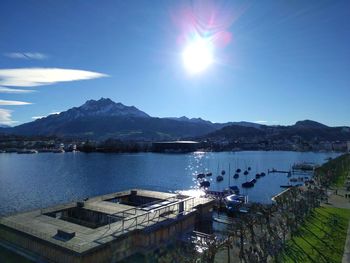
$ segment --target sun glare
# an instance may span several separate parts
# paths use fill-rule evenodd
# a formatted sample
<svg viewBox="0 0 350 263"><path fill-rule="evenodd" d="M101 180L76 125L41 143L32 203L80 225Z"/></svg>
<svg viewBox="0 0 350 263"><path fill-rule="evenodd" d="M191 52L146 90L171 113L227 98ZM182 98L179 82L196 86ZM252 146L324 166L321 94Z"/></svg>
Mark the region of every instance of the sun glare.
<svg viewBox="0 0 350 263"><path fill-rule="evenodd" d="M189 72L194 74L202 72L204 70L210 66L213 62L213 54L212 45L210 41L209 40L201 39L197 39L186 47L182 54L183 62L185 67L188 71Z"/></svg>

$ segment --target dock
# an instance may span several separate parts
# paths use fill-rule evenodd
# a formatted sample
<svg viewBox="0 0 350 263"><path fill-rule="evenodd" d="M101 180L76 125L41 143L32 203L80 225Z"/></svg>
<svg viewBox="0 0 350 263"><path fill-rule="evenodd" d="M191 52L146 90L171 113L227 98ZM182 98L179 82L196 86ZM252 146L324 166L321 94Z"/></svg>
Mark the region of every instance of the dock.
<svg viewBox="0 0 350 263"><path fill-rule="evenodd" d="M291 174L292 172L293 171L279 170L275 169L271 169L271 171L269 168L268 173L268 174L273 173L278 173Z"/></svg>
<svg viewBox="0 0 350 263"><path fill-rule="evenodd" d="M162 245L167 244L194 230L196 226L211 222L211 213L214 203L212 199L138 189L134 189L91 198L84 201L76 202L18 214L6 217L0 219L0 242L20 251L28 252L28 255L34 256L38 261L78 263L93 262L117 262L137 253L148 253Z"/></svg>

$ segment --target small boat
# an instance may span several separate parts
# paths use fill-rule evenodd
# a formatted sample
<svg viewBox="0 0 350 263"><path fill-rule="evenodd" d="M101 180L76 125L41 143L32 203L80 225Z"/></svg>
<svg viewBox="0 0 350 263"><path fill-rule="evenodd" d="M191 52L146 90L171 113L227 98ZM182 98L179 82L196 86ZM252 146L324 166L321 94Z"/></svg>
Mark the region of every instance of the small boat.
<svg viewBox="0 0 350 263"><path fill-rule="evenodd" d="M250 181L242 183L242 187L247 188L249 188L254 187L254 183L253 180Z"/></svg>
<svg viewBox="0 0 350 263"><path fill-rule="evenodd" d="M17 154L35 154L39 152L36 150L31 150L23 149L25 150L21 150L17 151Z"/></svg>
<svg viewBox="0 0 350 263"><path fill-rule="evenodd" d="M263 172L259 174L261 175L259 176L263 177L267 174L264 172Z"/></svg>
<svg viewBox="0 0 350 263"><path fill-rule="evenodd" d="M219 182L223 181L223 176L220 175L216 177L216 181Z"/></svg>
<svg viewBox="0 0 350 263"><path fill-rule="evenodd" d="M209 188L210 186L210 182L208 181L203 181L200 183L200 187Z"/></svg>
<svg viewBox="0 0 350 263"><path fill-rule="evenodd" d="M255 177L257 179L259 179L261 176L258 172Z"/></svg>
<svg viewBox="0 0 350 263"><path fill-rule="evenodd" d="M65 150L61 149L54 149L53 148L52 153L65 153Z"/></svg>
<svg viewBox="0 0 350 263"><path fill-rule="evenodd" d="M315 165L317 164L304 162L303 163L299 163L295 164L292 166L293 170L310 171L312 171L319 166Z"/></svg>
<svg viewBox="0 0 350 263"><path fill-rule="evenodd" d="M236 171L236 173L240 173L241 171L242 170L238 168Z"/></svg>
<svg viewBox="0 0 350 263"><path fill-rule="evenodd" d="M235 174L234 174L233 178L235 179L239 178L239 174L237 173Z"/></svg>
<svg viewBox="0 0 350 263"><path fill-rule="evenodd" d="M229 190L233 192L235 194L239 194L240 192L239 188L237 187L239 186L229 186Z"/></svg>
<svg viewBox="0 0 350 263"><path fill-rule="evenodd" d="M288 181L293 182L297 182L299 180L296 178L292 178Z"/></svg>
<svg viewBox="0 0 350 263"><path fill-rule="evenodd" d="M245 203L245 196L244 196L233 194L234 195L230 195L226 197L225 198L226 208L228 211L229 212L237 211L241 206L241 205Z"/></svg>
<svg viewBox="0 0 350 263"><path fill-rule="evenodd" d="M280 185L281 188L291 188L293 186L291 185Z"/></svg>
<svg viewBox="0 0 350 263"><path fill-rule="evenodd" d="M212 172L208 172L210 173L206 173L206 176L212 176Z"/></svg>
<svg viewBox="0 0 350 263"><path fill-rule="evenodd" d="M244 175L248 175L250 173L247 171L248 170L244 171Z"/></svg>
<svg viewBox="0 0 350 263"><path fill-rule="evenodd" d="M221 173L221 175L225 175L225 170L222 170Z"/></svg>
<svg viewBox="0 0 350 263"><path fill-rule="evenodd" d="M206 176L205 175L204 173L200 173L198 174L197 175L197 179L202 179Z"/></svg>

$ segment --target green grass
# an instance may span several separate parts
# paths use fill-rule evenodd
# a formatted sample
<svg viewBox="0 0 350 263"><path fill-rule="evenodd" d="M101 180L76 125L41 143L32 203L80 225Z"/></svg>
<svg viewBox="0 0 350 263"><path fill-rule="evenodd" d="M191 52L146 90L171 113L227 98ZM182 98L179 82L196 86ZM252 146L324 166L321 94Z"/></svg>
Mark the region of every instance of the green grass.
<svg viewBox="0 0 350 263"><path fill-rule="evenodd" d="M13 263L33 263L33 261L28 260L28 259L21 256L15 253L0 246L0 262Z"/></svg>
<svg viewBox="0 0 350 263"><path fill-rule="evenodd" d="M350 170L350 154L344 154L334 159L329 161L320 167L316 169L316 173L319 174L326 174L329 170L333 171L336 175L333 182L332 181L332 186L338 187L342 187L344 186L345 180Z"/></svg>
<svg viewBox="0 0 350 263"><path fill-rule="evenodd" d="M287 242L285 250L280 256L280 261L285 262L312 262L319 263L323 262L328 263L336 263L342 261L344 247L345 245L348 224L350 217L350 210L337 208L320 207L315 209L312 215L308 216L304 224L294 236Z"/></svg>

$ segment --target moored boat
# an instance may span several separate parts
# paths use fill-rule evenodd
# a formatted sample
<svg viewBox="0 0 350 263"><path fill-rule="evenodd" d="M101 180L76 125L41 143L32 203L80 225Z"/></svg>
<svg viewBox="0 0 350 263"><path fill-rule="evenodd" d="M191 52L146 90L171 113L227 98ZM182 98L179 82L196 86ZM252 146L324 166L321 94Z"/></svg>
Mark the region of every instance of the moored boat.
<svg viewBox="0 0 350 263"><path fill-rule="evenodd" d="M216 177L216 181L219 182L223 181L223 176L220 175Z"/></svg>
<svg viewBox="0 0 350 263"><path fill-rule="evenodd" d="M254 181L252 180L250 181L249 181L242 183L242 187L247 188L255 187L254 186Z"/></svg>
<svg viewBox="0 0 350 263"><path fill-rule="evenodd" d="M17 151L17 154L34 154L38 153L38 151L33 149L25 149Z"/></svg>
<svg viewBox="0 0 350 263"><path fill-rule="evenodd" d="M294 186L291 185L280 185L281 188L290 188Z"/></svg>
<svg viewBox="0 0 350 263"><path fill-rule="evenodd" d="M210 182L208 181L203 181L201 182L200 183L200 187L209 188L210 186Z"/></svg>
<svg viewBox="0 0 350 263"><path fill-rule="evenodd" d="M205 175L204 173L200 173L198 174L197 175L197 179L202 179L206 176Z"/></svg>

